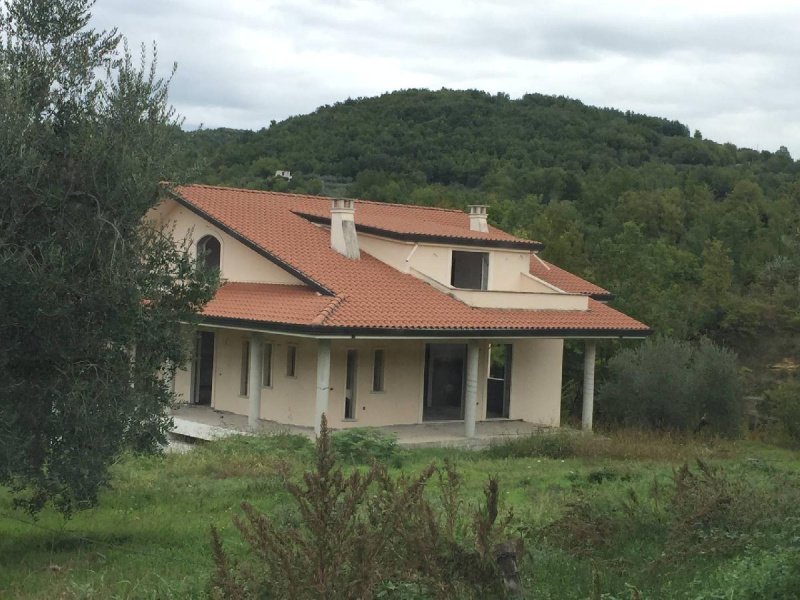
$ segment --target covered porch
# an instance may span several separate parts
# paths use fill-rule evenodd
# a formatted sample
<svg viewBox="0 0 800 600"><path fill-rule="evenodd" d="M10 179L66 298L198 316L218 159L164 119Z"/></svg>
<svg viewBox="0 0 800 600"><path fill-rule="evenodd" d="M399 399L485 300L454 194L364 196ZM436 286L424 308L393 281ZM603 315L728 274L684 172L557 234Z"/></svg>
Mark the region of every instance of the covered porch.
<svg viewBox="0 0 800 600"><path fill-rule="evenodd" d="M560 426L562 371L564 339L555 337L483 338L413 338L315 337L220 327L204 327L198 334L194 364L175 379L176 392L186 404L174 416L187 420L179 434L208 440L230 431L282 431L313 435L324 412L332 429L355 427L378 427L422 444L468 439L484 440L498 436L523 435ZM586 339L583 429L592 429L595 339Z"/></svg>

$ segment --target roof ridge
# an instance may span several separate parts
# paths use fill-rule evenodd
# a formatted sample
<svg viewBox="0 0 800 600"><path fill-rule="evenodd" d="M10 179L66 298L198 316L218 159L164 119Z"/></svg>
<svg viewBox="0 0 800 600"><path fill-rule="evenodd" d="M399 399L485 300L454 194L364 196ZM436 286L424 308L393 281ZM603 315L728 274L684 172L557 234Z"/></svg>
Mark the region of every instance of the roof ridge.
<svg viewBox="0 0 800 600"><path fill-rule="evenodd" d="M260 190L227 186L193 183L188 183L177 186L180 187L195 187L209 189L213 189L237 192L277 196L289 196L302 198L321 199L329 199L332 197L320 196L316 195L287 192L278 192L271 190Z"/></svg>
<svg viewBox="0 0 800 600"><path fill-rule="evenodd" d="M330 200L336 198L332 196L327 196L289 192L280 192L272 190L259 190L226 186L195 183L188 183L186 184L181 184L177 187L196 187L208 189L213 189L276 196L289 196L299 198L307 198L317 200ZM464 211L459 209L427 206L414 204L407 204L395 202L385 202L381 201L356 198L348 198L359 203L385 206L389 206L454 213L467 215Z"/></svg>
<svg viewBox="0 0 800 600"><path fill-rule="evenodd" d="M313 319L312 324L321 325L327 321L345 300L345 296L335 296L331 302Z"/></svg>

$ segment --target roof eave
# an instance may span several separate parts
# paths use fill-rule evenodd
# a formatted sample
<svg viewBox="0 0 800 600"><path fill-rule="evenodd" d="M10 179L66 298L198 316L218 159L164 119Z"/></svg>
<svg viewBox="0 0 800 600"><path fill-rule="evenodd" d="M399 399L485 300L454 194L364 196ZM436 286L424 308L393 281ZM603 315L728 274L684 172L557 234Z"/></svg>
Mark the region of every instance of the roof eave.
<svg viewBox="0 0 800 600"><path fill-rule="evenodd" d="M293 333L323 337L327 336L426 338L436 337L455 338L495 338L500 337L511 338L550 337L613 338L642 339L652 335L653 329L643 329L611 328L607 329L591 328L548 328L544 329L490 328L461 328L457 329L439 328L420 328L332 326L261 321L237 318L202 316L202 324L236 327L257 330L266 330L289 334Z"/></svg>

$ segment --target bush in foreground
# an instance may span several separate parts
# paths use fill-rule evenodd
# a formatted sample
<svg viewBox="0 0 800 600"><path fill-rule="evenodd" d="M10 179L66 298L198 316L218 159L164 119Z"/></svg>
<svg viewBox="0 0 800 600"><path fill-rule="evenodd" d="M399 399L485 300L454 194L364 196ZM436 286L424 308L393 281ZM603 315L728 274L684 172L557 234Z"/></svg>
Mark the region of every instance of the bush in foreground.
<svg viewBox="0 0 800 600"><path fill-rule="evenodd" d="M396 436L384 433L374 428L360 427L335 432L331 436L331 442L334 453L338 459L348 463L357 464L370 464L373 460L388 465L400 467L402 450L397 443Z"/></svg>
<svg viewBox="0 0 800 600"><path fill-rule="evenodd" d="M241 504L245 516L233 520L251 551L243 560L233 560L223 548L217 531L212 528L212 545L215 567L210 586L210 596L227 600L263 598L307 599L414 598L501 598L520 587L516 566L517 545L507 538L511 514L499 518L498 506L499 492L497 481L491 477L485 490L485 504L468 512L460 493L460 477L449 462L442 469L431 465L415 476L390 477L384 466L374 460L368 471L355 470L347 476L336 463L331 434L323 417L322 430L316 444L316 468L304 474L302 484L288 482L285 487L295 501L299 527L283 526L248 503ZM438 483L438 498L431 500L424 494L433 476Z"/></svg>

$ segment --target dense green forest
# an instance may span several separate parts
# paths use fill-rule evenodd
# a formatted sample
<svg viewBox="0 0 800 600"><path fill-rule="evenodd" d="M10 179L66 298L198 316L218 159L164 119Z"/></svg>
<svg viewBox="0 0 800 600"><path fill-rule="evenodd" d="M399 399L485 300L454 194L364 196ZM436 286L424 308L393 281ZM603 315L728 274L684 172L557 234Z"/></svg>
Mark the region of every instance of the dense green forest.
<svg viewBox="0 0 800 600"><path fill-rule="evenodd" d="M734 349L741 358L749 391L761 392L792 376L800 357L800 166L785 148L762 152L707 140L680 122L610 109L591 107L569 98L529 94L518 99L476 91L407 90L370 98L349 100L254 131L219 129L186 133L185 160L194 168L192 179L204 183L354 197L406 203L459 207L478 202L490 204L490 219L505 230L546 243L542 256L617 293L613 305L651 325L658 333L684 339L709 338ZM292 170L291 182L273 176L278 169Z"/></svg>

